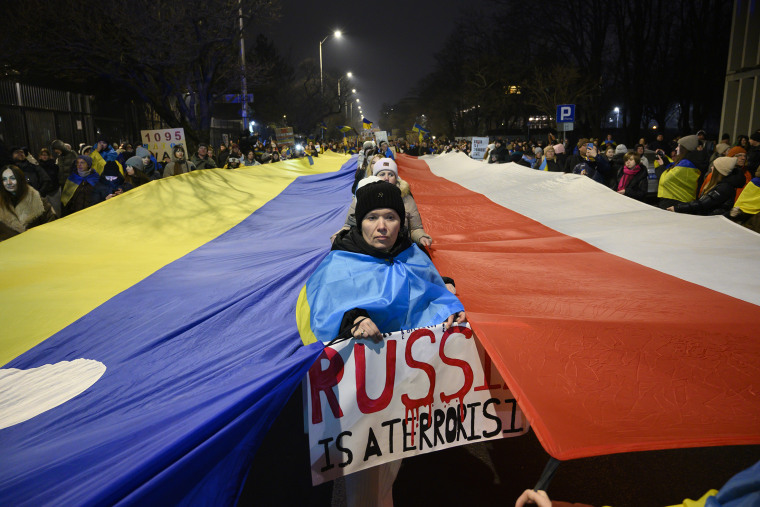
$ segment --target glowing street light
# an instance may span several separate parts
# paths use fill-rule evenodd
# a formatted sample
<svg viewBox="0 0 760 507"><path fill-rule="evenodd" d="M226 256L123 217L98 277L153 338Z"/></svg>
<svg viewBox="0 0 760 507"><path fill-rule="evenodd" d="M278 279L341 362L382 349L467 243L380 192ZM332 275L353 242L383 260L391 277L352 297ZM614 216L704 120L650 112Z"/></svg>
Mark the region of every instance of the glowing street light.
<svg viewBox="0 0 760 507"><path fill-rule="evenodd" d="M323 67L322 50L322 46L324 42L328 39L330 35L327 35L319 44L319 48L320 70L320 85L321 85L320 89L322 94L324 93L323 86ZM332 35L337 39L340 39L342 36L342 32L339 30L335 30Z"/></svg>

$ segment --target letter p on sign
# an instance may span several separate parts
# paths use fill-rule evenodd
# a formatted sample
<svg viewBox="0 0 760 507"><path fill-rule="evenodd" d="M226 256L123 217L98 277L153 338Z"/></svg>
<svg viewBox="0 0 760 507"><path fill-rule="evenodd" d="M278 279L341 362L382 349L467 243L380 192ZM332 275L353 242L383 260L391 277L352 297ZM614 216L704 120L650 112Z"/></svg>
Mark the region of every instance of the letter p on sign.
<svg viewBox="0 0 760 507"><path fill-rule="evenodd" d="M569 104L567 105L558 105L556 118L558 123L573 122L574 120L574 116L575 104Z"/></svg>

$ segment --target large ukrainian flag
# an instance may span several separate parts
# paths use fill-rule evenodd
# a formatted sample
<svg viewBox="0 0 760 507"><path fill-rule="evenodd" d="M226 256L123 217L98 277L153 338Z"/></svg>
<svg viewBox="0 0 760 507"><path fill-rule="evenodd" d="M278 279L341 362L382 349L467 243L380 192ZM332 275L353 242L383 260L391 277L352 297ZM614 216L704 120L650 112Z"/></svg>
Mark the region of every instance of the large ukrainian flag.
<svg viewBox="0 0 760 507"><path fill-rule="evenodd" d="M204 170L153 182L96 206L0 243L0 456L0 505L69 505L125 503L159 505L186 503L217 505L235 502L258 443L319 353L321 344L302 347L293 315L299 290L329 250L329 236L342 225L350 199L356 160L328 152L310 165L303 159L234 170Z"/></svg>

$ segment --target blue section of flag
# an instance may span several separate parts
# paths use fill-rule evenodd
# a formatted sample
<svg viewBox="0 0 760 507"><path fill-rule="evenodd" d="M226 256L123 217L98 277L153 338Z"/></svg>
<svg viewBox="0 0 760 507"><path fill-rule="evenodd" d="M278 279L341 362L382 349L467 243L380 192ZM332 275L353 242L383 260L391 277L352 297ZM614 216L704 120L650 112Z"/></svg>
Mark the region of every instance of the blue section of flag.
<svg viewBox="0 0 760 507"><path fill-rule="evenodd" d="M308 281L306 288L311 330L320 341L329 342L337 337L344 313L356 307L365 310L381 332L387 333L438 324L445 321L450 315L464 310L461 303L446 287L440 275L428 256L413 244L394 258L393 262L363 254L343 251L332 251Z"/></svg>
<svg viewBox="0 0 760 507"><path fill-rule="evenodd" d="M149 505L201 504L206 505L232 505L237 499L253 455L269 427L320 352L321 344L302 347L293 314L299 290L329 251L329 236L342 225L350 201L356 156L335 173L301 177L236 227L136 284L9 363L6 368L29 368L79 358L99 360L108 368L103 376L84 393L25 422L0 430L0 505L108 505L118 503Z"/></svg>

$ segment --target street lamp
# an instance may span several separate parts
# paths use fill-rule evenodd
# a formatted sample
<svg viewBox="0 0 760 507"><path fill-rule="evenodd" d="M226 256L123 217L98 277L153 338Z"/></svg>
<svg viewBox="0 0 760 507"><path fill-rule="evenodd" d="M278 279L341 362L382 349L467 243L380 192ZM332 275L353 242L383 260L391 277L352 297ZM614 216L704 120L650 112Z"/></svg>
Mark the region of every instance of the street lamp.
<svg viewBox="0 0 760 507"><path fill-rule="evenodd" d="M344 77L345 76L341 76L338 80L337 84L338 90L338 104L340 108L341 92L341 86L340 88L341 81ZM345 77L349 79L353 76L352 72L348 71ZM346 116L348 116L347 110L346 112ZM355 89L353 89L354 94L355 93ZM345 102L344 105L345 107Z"/></svg>
<svg viewBox="0 0 760 507"><path fill-rule="evenodd" d="M619 114L620 110L619 107L615 107L614 110L614 111L616 114L616 128L619 128Z"/></svg>
<svg viewBox="0 0 760 507"><path fill-rule="evenodd" d="M323 86L323 69L322 50L322 46L324 42L328 39L330 35L327 35L319 44L319 49L320 71L320 90L322 95L324 93ZM332 35L338 39L342 37L342 32L339 30L335 30Z"/></svg>

